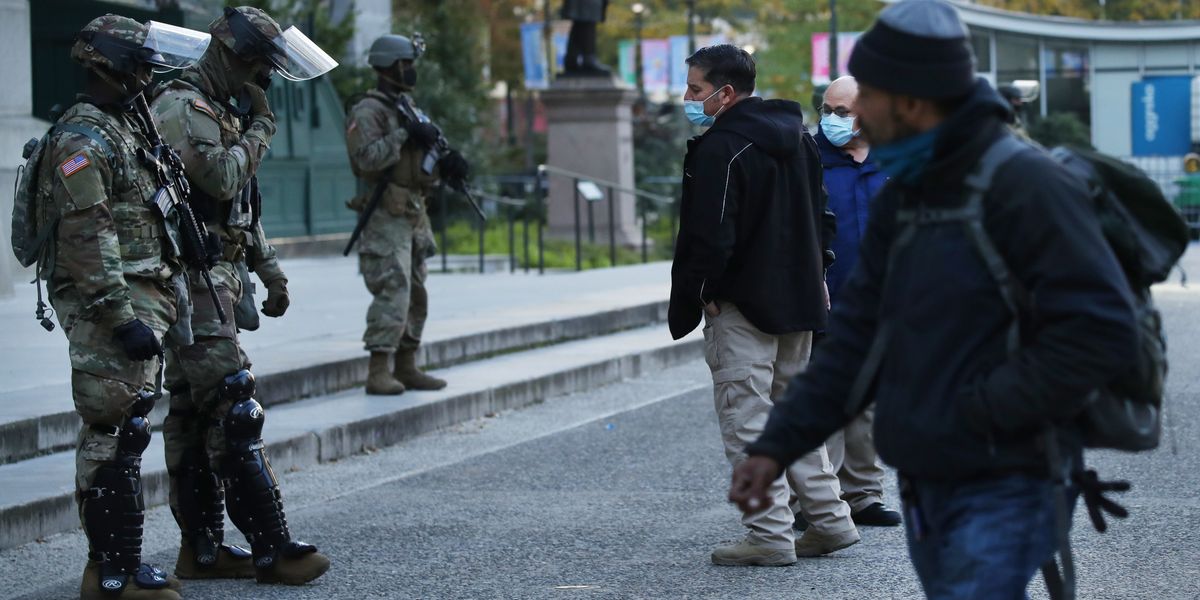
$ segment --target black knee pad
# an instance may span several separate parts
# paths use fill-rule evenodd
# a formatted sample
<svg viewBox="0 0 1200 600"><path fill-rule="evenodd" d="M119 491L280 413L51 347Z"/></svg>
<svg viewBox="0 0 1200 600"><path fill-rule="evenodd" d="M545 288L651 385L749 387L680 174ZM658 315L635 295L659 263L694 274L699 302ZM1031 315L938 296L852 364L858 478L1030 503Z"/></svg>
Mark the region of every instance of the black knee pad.
<svg viewBox="0 0 1200 600"><path fill-rule="evenodd" d="M122 426L118 434L118 461L127 462L134 460L139 461L143 453L150 443L151 437L151 428L149 420L144 416L133 416Z"/></svg>
<svg viewBox="0 0 1200 600"><path fill-rule="evenodd" d="M221 397L227 400L232 400L235 404L242 401L251 399L256 391L255 378L251 372L245 368L235 373L224 378L220 391Z"/></svg>

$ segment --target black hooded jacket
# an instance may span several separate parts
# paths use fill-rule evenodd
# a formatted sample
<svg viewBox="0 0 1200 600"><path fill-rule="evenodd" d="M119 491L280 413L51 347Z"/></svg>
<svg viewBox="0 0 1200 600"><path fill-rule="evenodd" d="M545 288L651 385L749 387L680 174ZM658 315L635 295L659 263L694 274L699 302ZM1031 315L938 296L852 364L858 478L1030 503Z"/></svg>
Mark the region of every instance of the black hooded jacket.
<svg viewBox="0 0 1200 600"><path fill-rule="evenodd" d="M824 217L826 203L818 148L804 126L800 106L794 102L751 97L734 104L706 133L689 141L684 167L679 230L672 269L669 326L675 340L689 334L701 320L703 304L713 300L731 301L760 331L774 335L823 329L827 318L822 285L825 252L833 238L833 219Z"/></svg>
<svg viewBox="0 0 1200 600"><path fill-rule="evenodd" d="M1010 135L1003 122L1009 109L988 83L980 81L968 102L943 124L929 165L913 187L891 179L874 203L859 260L842 290L825 339L806 371L791 382L785 400L775 406L763 435L747 449L749 454L770 456L785 466L821 443L855 416L846 402L875 336L885 322L891 331L876 378L866 398L876 404L874 441L881 458L907 476L935 480L960 481L1017 472L1038 475L1046 472L1041 433L1051 423L1064 423L1079 414L1090 391L1102 385L1134 360L1136 333L1132 299L1120 267L1103 238L1086 186L1042 151L1026 151L1000 167L984 200L984 228L1010 269L1029 294L1029 313L1022 316L1022 348L1009 357L1005 338L1012 317L984 262L959 223L923 227L889 264L889 250L897 233L896 212L900 206L954 207L966 200L963 182L985 150L1001 136Z"/></svg>

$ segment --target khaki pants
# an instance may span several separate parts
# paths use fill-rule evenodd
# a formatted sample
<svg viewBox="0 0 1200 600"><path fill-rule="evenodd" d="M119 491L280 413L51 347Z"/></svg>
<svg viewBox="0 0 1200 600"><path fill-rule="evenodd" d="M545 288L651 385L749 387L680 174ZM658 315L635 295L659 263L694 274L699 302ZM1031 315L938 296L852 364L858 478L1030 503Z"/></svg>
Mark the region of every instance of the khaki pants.
<svg viewBox="0 0 1200 600"><path fill-rule="evenodd" d="M877 456L873 442L873 422L874 412L873 407L867 409L842 430L829 438L826 443L830 460L836 470L842 490L842 498L850 505L852 512L859 512L873 504L882 502L885 471Z"/></svg>
<svg viewBox="0 0 1200 600"><path fill-rule="evenodd" d="M732 303L719 302L720 314L714 318L706 316L705 336L705 357L713 376L715 405L727 457L734 467L746 459L745 447L758 438L763 431L774 402L782 398L788 382L806 366L811 352L812 332L802 332L779 336L765 334L753 326ZM826 449L822 446L794 463L771 487L772 505L760 512L743 516L742 522L749 530L749 536L754 542L767 547L790 548L794 542L793 515L788 503L792 490L796 494L804 517L814 529L825 534L835 534L853 529L849 506L840 498L841 490Z"/></svg>

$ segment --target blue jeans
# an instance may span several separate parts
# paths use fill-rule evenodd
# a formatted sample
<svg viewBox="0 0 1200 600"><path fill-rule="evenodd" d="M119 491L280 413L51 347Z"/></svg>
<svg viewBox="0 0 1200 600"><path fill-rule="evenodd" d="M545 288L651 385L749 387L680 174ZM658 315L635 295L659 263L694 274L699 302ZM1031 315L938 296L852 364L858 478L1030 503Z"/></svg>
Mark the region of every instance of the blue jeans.
<svg viewBox="0 0 1200 600"><path fill-rule="evenodd" d="M1056 548L1055 491L1051 481L1018 475L964 483L954 483L905 480L903 490L906 527L910 556L927 598L938 600L962 600L973 599L1002 600L1027 598L1026 589L1039 567L1051 558Z"/></svg>

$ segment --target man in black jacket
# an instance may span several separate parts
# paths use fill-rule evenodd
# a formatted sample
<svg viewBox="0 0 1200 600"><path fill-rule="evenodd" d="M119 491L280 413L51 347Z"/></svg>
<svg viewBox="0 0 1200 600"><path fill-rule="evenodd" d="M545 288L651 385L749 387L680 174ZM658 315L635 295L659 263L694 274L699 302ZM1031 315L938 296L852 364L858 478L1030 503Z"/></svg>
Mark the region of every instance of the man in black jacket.
<svg viewBox="0 0 1200 600"><path fill-rule="evenodd" d="M721 45L698 50L689 60L688 90L683 98L689 120L711 128L690 142L685 162L680 228L673 267L669 325L676 340L690 333L704 316L705 357L713 376L716 407L727 457L735 466L745 459L744 447L761 433L769 412L792 376L803 369L811 351L812 332L824 328L829 305L822 272L833 254L827 252L832 236L832 219L826 220L821 164L815 142L805 129L799 104L753 98L755 65L749 54L733 45ZM749 532L742 542L714 550L711 561L723 565L782 565L794 563L798 557L828 554L860 540L825 448L818 444L787 472L809 528L798 541L793 534L788 482L781 476L772 477L770 506L742 518Z"/></svg>
<svg viewBox="0 0 1200 600"><path fill-rule="evenodd" d="M1055 495L1044 442L1048 425L1067 422L1082 410L1089 394L1129 363L1136 338L1133 307L1122 273L1101 232L1086 187L1043 152L1028 147L1000 166L983 198L983 229L1027 294L1019 348L1010 354L1006 337L1013 316L962 222L938 222L932 217L964 204L967 180L988 148L1009 135L1010 108L985 80L976 79L968 34L954 8L940 0L904 0L885 9L874 26L858 40L849 68L861 85L856 111L875 158L891 178L873 205L858 264L843 287L824 342L810 369L790 383L785 400L776 405L762 437L747 448L750 458L735 470L729 499L750 511L768 501L768 483L790 462L817 446L874 401L876 446L882 460L899 470L910 554L925 591L930 598L1018 598L1055 549ZM913 230L898 223L898 212L927 216L930 223ZM1080 451L1061 436L1063 457Z"/></svg>

